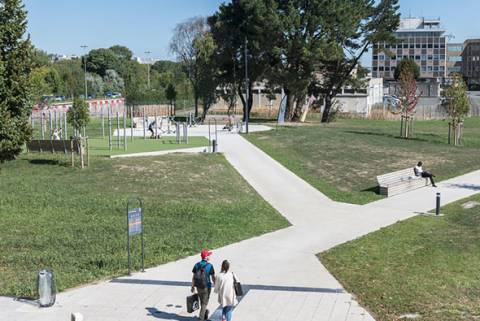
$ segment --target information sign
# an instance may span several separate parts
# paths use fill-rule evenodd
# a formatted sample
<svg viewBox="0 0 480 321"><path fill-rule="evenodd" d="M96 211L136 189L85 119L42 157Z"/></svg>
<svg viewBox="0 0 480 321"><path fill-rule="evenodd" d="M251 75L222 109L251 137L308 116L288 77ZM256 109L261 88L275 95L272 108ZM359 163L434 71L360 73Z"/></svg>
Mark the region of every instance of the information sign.
<svg viewBox="0 0 480 321"><path fill-rule="evenodd" d="M129 235L134 235L143 233L142 232L142 208L135 208L133 209L129 209L128 214L128 223Z"/></svg>

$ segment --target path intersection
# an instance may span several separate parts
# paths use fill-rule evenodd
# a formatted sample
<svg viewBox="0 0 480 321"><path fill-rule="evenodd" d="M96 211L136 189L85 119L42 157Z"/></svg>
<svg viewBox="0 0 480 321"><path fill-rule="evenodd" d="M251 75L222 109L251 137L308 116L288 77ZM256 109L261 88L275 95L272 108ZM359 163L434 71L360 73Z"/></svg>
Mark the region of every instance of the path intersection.
<svg viewBox="0 0 480 321"><path fill-rule="evenodd" d="M331 200L233 131L218 131L218 149L254 189L268 202L290 221L293 226L214 250L210 262L218 269L225 258L231 262L231 267L242 283L245 294L233 312L233 321L297 320L334 321L361 321L374 320L324 267L315 255L330 248L431 209L435 207L436 193L441 192L443 205L480 192L480 170L438 184L438 188L427 187L364 205L357 205L335 202ZM189 293L192 267L201 257L197 255L147 270L143 273L86 286L58 294L56 303L53 307L40 309L30 301L0 296L0 320L10 321L21 320L70 320L71 313L81 313L85 320L197 320L196 313L188 314L186 310L185 299ZM212 294L209 304L212 321L221 321L221 308L217 302L216 294ZM208 135L208 126L200 126L190 130L189 135ZM250 125L250 131L269 129L264 126ZM189 152L199 152L195 149Z"/></svg>

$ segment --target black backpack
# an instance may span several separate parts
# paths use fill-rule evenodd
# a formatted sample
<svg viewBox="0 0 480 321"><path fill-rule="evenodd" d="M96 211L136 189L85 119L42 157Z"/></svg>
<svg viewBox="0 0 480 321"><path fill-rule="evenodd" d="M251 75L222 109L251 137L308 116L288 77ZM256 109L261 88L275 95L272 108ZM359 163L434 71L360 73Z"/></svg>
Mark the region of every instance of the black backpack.
<svg viewBox="0 0 480 321"><path fill-rule="evenodd" d="M196 269L194 275L194 283L195 287L200 288L206 288L208 283L208 276L206 271L207 267L211 264L208 263L204 265L202 265L199 263L197 263L198 267L196 265Z"/></svg>

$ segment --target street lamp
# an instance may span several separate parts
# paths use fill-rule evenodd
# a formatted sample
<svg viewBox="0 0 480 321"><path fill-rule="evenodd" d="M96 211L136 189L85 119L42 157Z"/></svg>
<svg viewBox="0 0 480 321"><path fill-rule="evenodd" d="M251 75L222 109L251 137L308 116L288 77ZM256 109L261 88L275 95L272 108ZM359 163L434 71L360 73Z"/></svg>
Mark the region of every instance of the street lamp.
<svg viewBox="0 0 480 321"><path fill-rule="evenodd" d="M148 58L148 55L151 53L148 51L144 53L148 54L147 55L148 71L148 88L150 91L150 74L149 72L150 62Z"/></svg>
<svg viewBox="0 0 480 321"><path fill-rule="evenodd" d="M249 111L248 100L249 96L248 73L247 55L248 51L247 49L248 41L247 36L245 36L245 72L246 92L246 133L248 134Z"/></svg>
<svg viewBox="0 0 480 321"><path fill-rule="evenodd" d="M89 47L86 45L81 45L80 48L81 46L84 50L84 73L85 89L85 95L84 99L87 99L87 84L86 73L87 75L86 70L86 50L85 52L86 47Z"/></svg>

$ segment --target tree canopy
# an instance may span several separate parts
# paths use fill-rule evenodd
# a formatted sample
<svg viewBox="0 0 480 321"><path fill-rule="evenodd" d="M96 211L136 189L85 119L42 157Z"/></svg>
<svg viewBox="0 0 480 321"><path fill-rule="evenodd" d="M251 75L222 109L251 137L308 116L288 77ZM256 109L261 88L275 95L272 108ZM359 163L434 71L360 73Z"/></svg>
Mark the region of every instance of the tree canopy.
<svg viewBox="0 0 480 321"><path fill-rule="evenodd" d="M30 76L34 65L33 54L34 50L31 44L29 35L25 35L27 27L27 14L20 0L1 0L0 5L0 102L0 163L14 159L22 150L22 146L30 139L32 132L31 126L29 125L28 118L31 113L30 102L31 104L31 81Z"/></svg>
<svg viewBox="0 0 480 321"><path fill-rule="evenodd" d="M397 81L400 79L402 71L407 70L408 70L412 73L414 80L418 80L420 76L420 69L414 59L407 57L405 58L404 58L398 63L396 68L394 72L394 77Z"/></svg>

